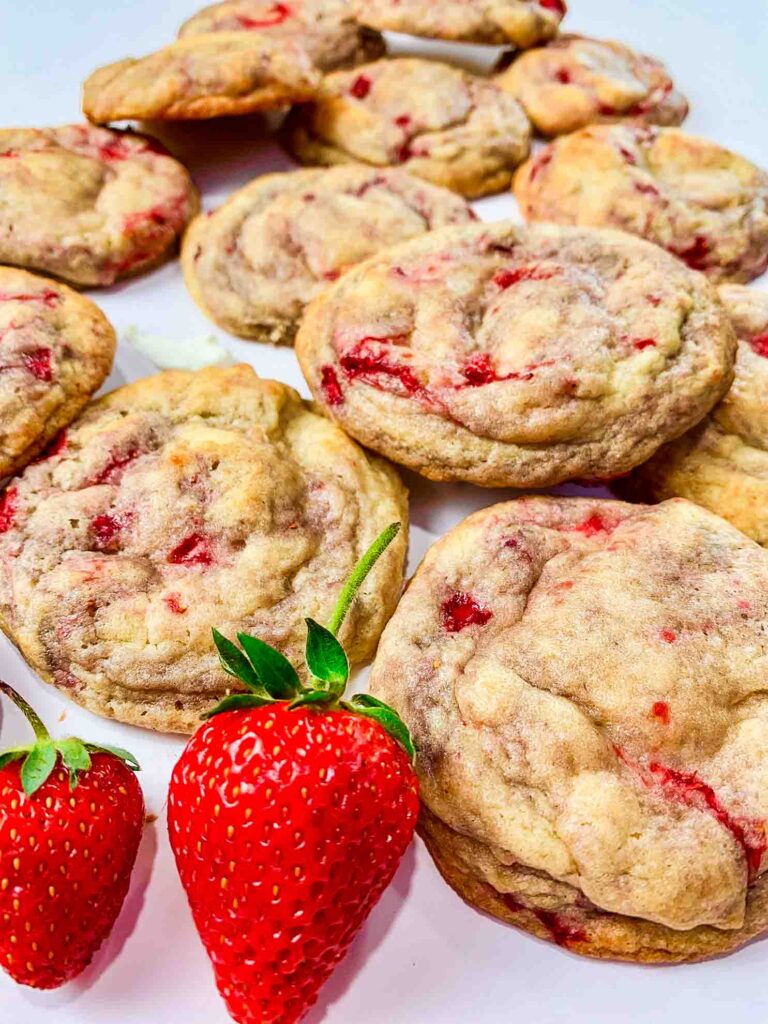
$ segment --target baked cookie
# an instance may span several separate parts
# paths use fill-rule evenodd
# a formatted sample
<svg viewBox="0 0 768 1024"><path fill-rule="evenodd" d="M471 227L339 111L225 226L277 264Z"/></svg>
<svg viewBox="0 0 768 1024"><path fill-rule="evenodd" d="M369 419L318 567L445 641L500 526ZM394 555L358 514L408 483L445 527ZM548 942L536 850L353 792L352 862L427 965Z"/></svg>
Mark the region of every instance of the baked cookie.
<svg viewBox="0 0 768 1024"><path fill-rule="evenodd" d="M375 28L425 37L485 44L511 44L519 48L527 48L549 40L557 34L559 25L566 12L565 0L475 0L469 3L464 0L440 0L439 4L431 0L352 0L360 22Z"/></svg>
<svg viewBox="0 0 768 1024"><path fill-rule="evenodd" d="M306 380L326 410L363 444L431 478L466 481L488 486L545 486L576 478L606 478L622 473L648 458L661 444L697 423L730 386L736 341L733 330L711 284L657 247L619 232L498 222L443 229L389 250L355 268L309 306L297 338L297 354Z"/></svg>
<svg viewBox="0 0 768 1024"><path fill-rule="evenodd" d="M0 266L0 478L18 472L46 447L59 431L75 418L109 374L116 346L115 331L94 303L63 285L16 268Z"/></svg>
<svg viewBox="0 0 768 1024"><path fill-rule="evenodd" d="M768 174L744 158L708 140L674 129L627 123L591 126L554 141L521 168L515 179L515 193L525 218L567 224L615 227L639 235L666 248L691 266L715 279L747 281L763 272L768 264Z"/></svg>
<svg viewBox="0 0 768 1024"><path fill-rule="evenodd" d="M664 65L657 59L641 54L616 41L595 39L577 35L563 35L544 47L532 49L516 57L508 67L495 77L495 82L518 99L537 131L550 136L571 132L588 124L628 117L662 125L679 125L688 113L688 101L675 87Z"/></svg>
<svg viewBox="0 0 768 1024"><path fill-rule="evenodd" d="M768 928L766 817L768 813L768 704L766 693L766 629L768 625L768 554L716 515L680 499L651 507L582 499L535 497L491 506L465 520L429 550L384 633L370 679L371 692L398 710L414 736L423 803L422 833L446 880L470 903L583 955L640 961L693 961L731 950Z"/></svg>
<svg viewBox="0 0 768 1024"><path fill-rule="evenodd" d="M675 496L683 497L702 505L728 520L763 546L768 546L768 294L738 285L721 286L720 294L734 322L739 339L735 381L727 395L703 422L679 439L662 447L656 455L627 479L617 483L621 494L637 499L656 501Z"/></svg>
<svg viewBox="0 0 768 1024"><path fill-rule="evenodd" d="M508 186L514 169L529 154L530 124L516 100L489 81L452 66L416 57L377 61L352 71L337 71L325 77L314 103L294 108L283 125L282 138L287 148L303 163L324 165L360 163L376 166L400 166L415 175L473 198L501 191Z"/></svg>
<svg viewBox="0 0 768 1024"><path fill-rule="evenodd" d="M45 271L79 286L110 285L118 279L139 273L160 262L173 248L180 233L199 208L198 194L186 170L157 141L138 134L97 128L90 125L72 125L54 128L0 130L0 261Z"/></svg>
<svg viewBox="0 0 768 1024"><path fill-rule="evenodd" d="M308 99L316 90L320 77L305 49L292 41L254 32L235 31L210 33L181 39L144 58L128 58L100 68L90 75L83 86L83 110L90 121L100 123L129 119L171 120L203 119L284 107L293 102Z"/></svg>
<svg viewBox="0 0 768 1024"><path fill-rule="evenodd" d="M286 3L269 0L225 0L205 8L183 23L179 33L181 38L213 32L230 31L254 31L272 38L299 42L307 52L315 66L323 71L353 66L382 57L386 49L379 33L360 24L355 18L348 0L290 0Z"/></svg>
<svg viewBox="0 0 768 1024"><path fill-rule="evenodd" d="M230 637L243 630L260 636L296 659L304 647L306 614L325 622L354 563L387 523L407 520L406 492L391 467L366 453L287 385L259 379L249 365L189 372L172 370L124 387L91 404L47 460L30 466L5 492L0 505L0 625L39 674L89 710L130 723L165 731L193 731L201 714L231 688L233 680L222 671L210 636L213 625ZM343 630L353 663L369 657L400 593L407 531L403 531L373 570Z"/></svg>
<svg viewBox="0 0 768 1024"><path fill-rule="evenodd" d="M291 343L307 302L321 293L347 269L380 250L440 226L467 223L476 219L469 205L454 193L418 180L403 171L352 166L294 171L261 176L232 195L216 212L196 218L185 236L182 260L186 283L195 301L217 324L237 335L265 342Z"/></svg>

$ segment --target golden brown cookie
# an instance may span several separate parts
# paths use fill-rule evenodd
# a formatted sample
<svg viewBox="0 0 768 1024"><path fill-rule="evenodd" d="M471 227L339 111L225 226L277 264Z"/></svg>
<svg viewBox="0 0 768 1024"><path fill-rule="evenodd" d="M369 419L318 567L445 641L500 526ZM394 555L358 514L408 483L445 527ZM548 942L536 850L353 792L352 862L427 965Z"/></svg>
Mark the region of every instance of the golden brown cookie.
<svg viewBox="0 0 768 1024"><path fill-rule="evenodd" d="M513 170L529 154L530 124L516 100L489 81L447 64L415 58L381 60L350 71L337 71L325 77L314 103L294 108L285 121L281 137L289 150L303 163L329 165L356 162L379 167L399 166L413 174L473 198L501 191L511 183Z"/></svg>
<svg viewBox="0 0 768 1024"><path fill-rule="evenodd" d="M659 248L620 232L500 222L442 229L386 251L351 270L308 307L295 345L304 376L318 401L352 435L372 449L431 478L467 481L487 486L545 486L580 477L603 478L623 473L646 459L665 441L697 423L730 386L736 342L733 329L710 283Z"/></svg>
<svg viewBox="0 0 768 1024"><path fill-rule="evenodd" d="M565 0L473 0L469 3L464 0L377 0L352 0L358 17L362 22L375 28L430 38L486 44L512 44L520 49L548 41L557 34L559 24L566 12Z"/></svg>
<svg viewBox="0 0 768 1024"><path fill-rule="evenodd" d="M675 87L663 64L655 58L636 52L629 47L613 40L602 40L571 34L558 37L547 46L533 49L519 55L495 78L495 82L518 99L538 132L550 136L571 132L588 124L629 117L660 125L679 125L687 115L688 105L685 98Z"/></svg>
<svg viewBox="0 0 768 1024"><path fill-rule="evenodd" d="M0 478L18 472L45 448L79 413L110 373L116 345L115 331L95 304L62 284L15 268L0 266Z"/></svg>
<svg viewBox="0 0 768 1024"><path fill-rule="evenodd" d="M222 31L254 31L272 38L297 42L306 50L316 67L323 71L358 65L382 57L386 49L381 34L362 25L356 20L349 0L289 0L285 2L270 0L224 0L204 8L185 22L178 33L181 38Z"/></svg>
<svg viewBox="0 0 768 1024"><path fill-rule="evenodd" d="M768 813L768 716L766 712L765 636L768 619L768 553L712 513L680 499L649 507L584 499L535 497L491 506L465 520L430 549L385 630L370 678L371 692L397 709L412 732L425 811L420 828L445 878L470 902L539 936L586 955L652 962L695 960L734 949L768 928L766 817Z"/></svg>
<svg viewBox="0 0 768 1024"><path fill-rule="evenodd" d="M174 247L181 232L199 208L198 194L186 170L154 138L78 124L46 129L0 129L0 261L48 272L79 286L109 285L124 277L138 274L164 259Z"/></svg>
<svg viewBox="0 0 768 1024"><path fill-rule="evenodd" d="M626 480L617 483L617 489L624 495L642 500L661 500L679 495L702 505L728 520L763 546L768 546L768 293L736 285L725 285L720 288L720 295L733 320L739 339L735 381L726 396L703 422L676 441L666 445Z"/></svg>
<svg viewBox="0 0 768 1024"><path fill-rule="evenodd" d="M100 68L90 75L83 86L83 110L89 120L98 124L127 119L168 120L205 119L284 107L313 95L321 79L306 50L299 44L255 32L211 32L181 39L148 56L138 59L128 58Z"/></svg>
<svg viewBox="0 0 768 1024"><path fill-rule="evenodd" d="M264 342L292 343L306 303L321 293L347 269L388 246L445 225L468 223L476 219L468 204L452 192L424 182L400 170L350 166L325 169L312 169L263 175L232 195L217 211L196 218L185 236L181 262L190 293L206 314L231 333Z"/></svg>
<svg viewBox="0 0 768 1024"><path fill-rule="evenodd" d="M192 731L203 713L233 686L220 666L210 634L214 625L230 638L240 631L257 634L295 659L304 647L306 614L326 622L345 578L381 529L392 521L407 523L406 493L393 468L363 450L287 385L259 379L249 365L189 372L169 371L124 387L91 404L48 458L28 468L5 492L0 503L0 625L39 674L92 712L161 731ZM343 631L352 663L369 658L400 594L407 533L404 529L368 577Z"/></svg>
<svg viewBox="0 0 768 1024"><path fill-rule="evenodd" d="M708 140L674 129L629 123L590 126L554 141L521 168L515 178L515 193L525 218L565 224L615 227L639 235L666 248L692 267L718 280L747 281L763 272L768 264L768 174L744 158Z"/></svg>

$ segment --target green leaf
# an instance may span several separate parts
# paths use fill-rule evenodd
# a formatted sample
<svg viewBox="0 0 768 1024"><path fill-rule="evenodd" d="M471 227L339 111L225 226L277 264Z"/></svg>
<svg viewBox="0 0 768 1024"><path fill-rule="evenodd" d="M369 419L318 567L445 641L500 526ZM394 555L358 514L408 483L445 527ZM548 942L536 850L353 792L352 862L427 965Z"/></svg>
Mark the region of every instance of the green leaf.
<svg viewBox="0 0 768 1024"><path fill-rule="evenodd" d="M225 672L241 681L249 688L258 691L262 690L261 681L246 657L236 646L233 642L224 637L215 627L212 631L214 642L218 651L221 664Z"/></svg>
<svg viewBox="0 0 768 1024"><path fill-rule="evenodd" d="M87 771L91 765L91 758L83 742L76 738L69 738L56 742L55 746L69 772L71 789L75 789L77 785L77 771Z"/></svg>
<svg viewBox="0 0 768 1024"><path fill-rule="evenodd" d="M20 759L30 752L30 747L8 749L10 750L0 754L0 770L7 765Z"/></svg>
<svg viewBox="0 0 768 1024"><path fill-rule="evenodd" d="M292 701L290 705L291 710L302 706L315 705L328 705L336 702L336 696L333 692L324 690L308 690L303 692Z"/></svg>
<svg viewBox="0 0 768 1024"><path fill-rule="evenodd" d="M27 796L31 796L48 780L56 765L58 755L53 741L49 739L37 742L25 759L21 772L21 780L23 789Z"/></svg>
<svg viewBox="0 0 768 1024"><path fill-rule="evenodd" d="M207 720L219 714L229 711L242 710L261 707L272 703L271 698L261 696L256 694L247 693L245 694L232 694L224 698L212 709L201 716L202 720Z"/></svg>
<svg viewBox="0 0 768 1024"><path fill-rule="evenodd" d="M305 618L308 630L306 649L306 661L312 675L319 680L331 684L330 688L338 695L342 693L349 677L349 663L342 645L330 631L310 618Z"/></svg>
<svg viewBox="0 0 768 1024"><path fill-rule="evenodd" d="M300 688L300 681L295 669L283 654L260 639L243 633L238 633L238 638L262 686L273 699L292 699Z"/></svg>
<svg viewBox="0 0 768 1024"><path fill-rule="evenodd" d="M415 748L408 728L396 712L386 705L367 695L355 695L350 703L351 709L361 715L377 722L402 746L412 762L415 757ZM375 700L374 704L368 703Z"/></svg>
<svg viewBox="0 0 768 1024"><path fill-rule="evenodd" d="M86 750L92 753L106 753L116 757L125 763L127 767L134 771L140 771L141 767L136 758L128 751L122 748L104 744L100 745L87 743L89 744L85 744Z"/></svg>

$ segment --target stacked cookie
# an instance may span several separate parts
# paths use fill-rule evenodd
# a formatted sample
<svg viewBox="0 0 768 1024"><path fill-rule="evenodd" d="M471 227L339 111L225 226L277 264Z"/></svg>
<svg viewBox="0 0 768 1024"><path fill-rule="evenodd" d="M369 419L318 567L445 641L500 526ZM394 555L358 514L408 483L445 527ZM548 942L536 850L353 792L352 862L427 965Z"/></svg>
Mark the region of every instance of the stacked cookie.
<svg viewBox="0 0 768 1024"><path fill-rule="evenodd" d="M0 341L0 473L14 475L0 501L0 625L42 677L97 713L158 730L188 731L233 685L210 642L210 627L254 633L295 657L303 636L303 615L326 621L341 582L384 525L408 519L406 491L392 462L436 481L519 488L607 482L638 504L569 498L519 498L479 512L434 545L401 601L406 531L375 567L344 626L344 643L355 663L371 658L383 633L370 687L400 713L417 740L425 840L446 880L472 904L579 953L647 961L695 959L732 949L768 927L765 695L768 573L768 301L743 286L768 266L768 174L741 156L680 130L689 106L662 63L619 42L560 33L562 0L398 0L224 0L193 15L161 51L98 68L83 86L87 125L0 132L0 262ZM111 367L115 334L93 303L34 269L79 286L104 286L148 270L172 254L180 238L183 279L202 312L229 333L261 343L292 344L315 403L243 366L161 374L89 402ZM266 111L285 117L261 122L305 168L261 175L205 214L185 168L150 136L100 126L123 120L202 120ZM388 52L394 34L504 50L484 76L451 62ZM481 223L468 201L513 188L527 224Z"/></svg>

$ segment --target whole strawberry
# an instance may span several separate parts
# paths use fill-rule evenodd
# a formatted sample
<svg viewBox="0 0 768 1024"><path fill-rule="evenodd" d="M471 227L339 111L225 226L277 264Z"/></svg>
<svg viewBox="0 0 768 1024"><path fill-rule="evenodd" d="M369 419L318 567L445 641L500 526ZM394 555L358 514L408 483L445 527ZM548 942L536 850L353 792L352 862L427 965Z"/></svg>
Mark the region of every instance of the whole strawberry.
<svg viewBox="0 0 768 1024"><path fill-rule="evenodd" d="M58 988L81 973L109 934L124 903L142 832L144 816L143 794L134 773L139 766L128 752L70 738L54 741L32 708L8 685L0 681L0 688L24 713L35 731L35 744L0 753L0 964L16 982L41 989Z"/></svg>
<svg viewBox="0 0 768 1024"><path fill-rule="evenodd" d="M306 688L284 656L255 637L239 634L242 651L214 630L214 637L224 668L248 689L225 699L192 738L173 772L169 796L169 831L178 869L198 931L212 961L218 986L233 1018L240 1024L291 1024L303 1016L393 876L413 836L419 806L417 781L411 765L413 750L408 732L394 711L364 694L341 700L349 673L347 658L335 636L362 580L399 529L396 523L379 537L346 584L328 629L309 619L306 659L313 681Z"/></svg>

